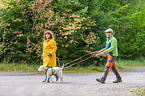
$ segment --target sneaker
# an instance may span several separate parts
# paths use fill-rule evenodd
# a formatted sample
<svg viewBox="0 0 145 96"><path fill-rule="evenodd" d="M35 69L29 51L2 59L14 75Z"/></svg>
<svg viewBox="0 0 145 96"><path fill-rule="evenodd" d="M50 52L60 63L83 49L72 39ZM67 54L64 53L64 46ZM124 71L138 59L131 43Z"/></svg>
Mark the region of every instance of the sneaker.
<svg viewBox="0 0 145 96"><path fill-rule="evenodd" d="M96 81L101 82L103 85L105 83L105 79L103 78L99 78L101 79L96 79Z"/></svg>
<svg viewBox="0 0 145 96"><path fill-rule="evenodd" d="M117 80L113 81L113 83L118 83L123 81L120 79L115 79Z"/></svg>

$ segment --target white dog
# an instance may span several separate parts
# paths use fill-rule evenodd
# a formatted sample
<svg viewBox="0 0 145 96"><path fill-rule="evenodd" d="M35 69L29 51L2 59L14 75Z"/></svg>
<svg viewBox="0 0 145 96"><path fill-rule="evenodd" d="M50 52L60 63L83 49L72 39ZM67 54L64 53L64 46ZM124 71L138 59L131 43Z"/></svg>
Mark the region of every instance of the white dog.
<svg viewBox="0 0 145 96"><path fill-rule="evenodd" d="M60 78L60 82L63 82L62 71L63 68L58 67L54 67L46 69L48 68L46 67L42 65L42 66L39 67L38 71L45 71L46 70L47 71L46 74L47 75L46 82L50 81L48 80L50 76L50 78L53 83L51 76L55 74L58 74L56 75Z"/></svg>

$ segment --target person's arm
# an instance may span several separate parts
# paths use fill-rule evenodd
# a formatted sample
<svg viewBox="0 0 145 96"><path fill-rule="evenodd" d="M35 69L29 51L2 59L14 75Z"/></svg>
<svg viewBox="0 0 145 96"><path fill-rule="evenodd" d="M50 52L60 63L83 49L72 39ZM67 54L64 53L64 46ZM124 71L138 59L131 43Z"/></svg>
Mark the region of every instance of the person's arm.
<svg viewBox="0 0 145 96"><path fill-rule="evenodd" d="M106 50L104 48L104 51L99 54L101 55L105 55L107 53L111 52L117 45L117 40L116 39L112 39L110 48Z"/></svg>
<svg viewBox="0 0 145 96"><path fill-rule="evenodd" d="M105 49L104 47L103 49L99 50L99 54L100 53L106 50Z"/></svg>
<svg viewBox="0 0 145 96"><path fill-rule="evenodd" d="M41 59L43 60L43 55L41 55Z"/></svg>

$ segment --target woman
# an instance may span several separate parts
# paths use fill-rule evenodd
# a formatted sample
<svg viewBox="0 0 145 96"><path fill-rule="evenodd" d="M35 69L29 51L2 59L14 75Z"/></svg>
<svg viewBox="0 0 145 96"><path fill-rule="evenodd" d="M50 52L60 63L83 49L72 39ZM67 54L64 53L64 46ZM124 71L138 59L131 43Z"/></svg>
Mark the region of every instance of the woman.
<svg viewBox="0 0 145 96"><path fill-rule="evenodd" d="M42 60L43 58L43 66L46 66L47 68L47 69L45 72L46 75L46 72L48 69L48 68L55 67L56 67L56 52L57 48L56 43L54 39L53 34L52 32L48 30L48 31L45 32L45 37L44 35L45 39L44 37L43 48L43 53L41 57ZM57 74L55 74L56 78L56 82L58 79L58 78ZM44 81L41 82L45 82L47 77L47 74L46 77Z"/></svg>

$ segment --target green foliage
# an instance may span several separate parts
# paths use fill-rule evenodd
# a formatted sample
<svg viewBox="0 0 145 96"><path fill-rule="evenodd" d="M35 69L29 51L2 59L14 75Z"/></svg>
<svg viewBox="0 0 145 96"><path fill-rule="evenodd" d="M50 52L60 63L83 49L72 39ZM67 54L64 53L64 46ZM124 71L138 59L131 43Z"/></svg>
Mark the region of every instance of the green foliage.
<svg viewBox="0 0 145 96"><path fill-rule="evenodd" d="M33 65L35 64L27 65L29 64L24 64L24 62L19 62L21 63L11 63L7 64L3 63L0 64L0 69L1 71L12 72L19 72L20 74L20 72L24 73L22 72L27 73L34 73L32 74L37 73L38 73L38 69L40 65L35 65L37 64ZM40 72L39 71L39 73L40 73Z"/></svg>
<svg viewBox="0 0 145 96"><path fill-rule="evenodd" d="M95 51L102 49L105 45L106 38L104 32L108 28L112 28L115 34L114 34L118 41L119 53L119 58L127 58L134 59L137 57L145 57L145 29L144 31L145 25L145 4L144 0L138 0L140 1L132 0L127 0L123 1L119 0L108 0L110 1L104 0L46 0L44 3L44 0L2 0L3 5L0 9L1 10L0 17L1 21L0 22L1 27L0 28L0 60L7 62L17 62L24 61L28 63L37 63L41 64L42 62L40 59L42 52L43 35L46 30L50 30L54 33L58 48L57 55L60 59L62 64L75 59L87 53ZM80 64L82 66L87 66L91 64L101 65L105 64L105 57L101 57L99 58L92 58Z"/></svg>
<svg viewBox="0 0 145 96"><path fill-rule="evenodd" d="M79 13L78 9L82 10L87 8L83 8L78 1L69 1L53 3L51 3L56 1L49 2L49 1L45 2L41 1L32 1L30 2L26 0L22 0L20 1L12 1L6 2L6 5L4 10L3 8L2 21L3 22L8 23L7 25L3 26L1 30L3 37L1 42L3 42L2 45L8 45L1 49L3 51L2 56L2 61L5 57L6 58L6 62L19 61L25 61L29 63L31 63L34 61L38 63L41 63L40 58L39 60L42 50L43 34L45 30L53 30L51 31L55 34L56 42L57 40L58 49L57 54L60 59L67 60L71 60L85 54L84 49L87 44L84 40L83 38L84 38L82 33L86 30L88 26L93 25L94 27L94 22L92 23L90 19L91 18L82 17L74 14L78 14L83 12L81 10ZM8 19L6 18L11 17Z"/></svg>
<svg viewBox="0 0 145 96"><path fill-rule="evenodd" d="M145 56L144 51L145 50L141 48L144 48L145 42L143 42L145 39L143 36L145 35L144 29L143 25L144 26L145 15L144 13L145 3L144 1L140 1L136 3L138 3L138 6L134 6L134 4L133 3L129 4L127 4L119 8L115 11L112 13L115 15L117 15L117 18L112 18L113 21L111 25L113 29L117 30L116 33L116 34L118 38L119 46L118 44L119 48L120 57L128 59L128 58L133 59L137 57L144 56Z"/></svg>
<svg viewBox="0 0 145 96"><path fill-rule="evenodd" d="M134 67L138 67L145 66L145 58L141 57L138 58L134 60L131 60L127 59L129 60L123 59L117 59L116 64L117 68L122 69L128 70L133 68Z"/></svg>

